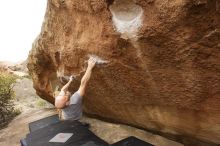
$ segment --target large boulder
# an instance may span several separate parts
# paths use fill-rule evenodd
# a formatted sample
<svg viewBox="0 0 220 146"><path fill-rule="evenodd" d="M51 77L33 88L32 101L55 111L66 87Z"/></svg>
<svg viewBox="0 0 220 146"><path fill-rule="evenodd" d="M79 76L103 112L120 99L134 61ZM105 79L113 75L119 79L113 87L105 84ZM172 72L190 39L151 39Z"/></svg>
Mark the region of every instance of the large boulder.
<svg viewBox="0 0 220 146"><path fill-rule="evenodd" d="M38 95L49 102L54 103L53 95L58 86L61 87L66 81L71 74L75 75L76 79L72 85L70 90L75 91L78 87L82 76L86 67L86 61L90 55L95 55L104 60L108 61L108 64L98 65L94 70L84 101L84 111L88 114L118 122L120 122L157 132L161 134L176 136L181 142L190 142L183 138L196 139L210 143L220 143L220 46L220 4L219 0L85 0L81 1L77 0L49 0L41 33L34 43L28 59L28 69L33 79L34 85Z"/></svg>

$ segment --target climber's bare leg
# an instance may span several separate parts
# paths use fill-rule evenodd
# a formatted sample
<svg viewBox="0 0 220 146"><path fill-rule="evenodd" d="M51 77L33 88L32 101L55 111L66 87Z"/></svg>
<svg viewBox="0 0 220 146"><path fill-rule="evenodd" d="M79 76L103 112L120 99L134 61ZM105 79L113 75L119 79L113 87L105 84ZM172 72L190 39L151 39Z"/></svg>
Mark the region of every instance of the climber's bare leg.
<svg viewBox="0 0 220 146"><path fill-rule="evenodd" d="M85 93L87 85L92 73L92 69L95 67L96 61L95 59L91 58L88 60L88 66L84 75L81 80L81 82L80 86L78 90L78 92L82 98L85 94Z"/></svg>

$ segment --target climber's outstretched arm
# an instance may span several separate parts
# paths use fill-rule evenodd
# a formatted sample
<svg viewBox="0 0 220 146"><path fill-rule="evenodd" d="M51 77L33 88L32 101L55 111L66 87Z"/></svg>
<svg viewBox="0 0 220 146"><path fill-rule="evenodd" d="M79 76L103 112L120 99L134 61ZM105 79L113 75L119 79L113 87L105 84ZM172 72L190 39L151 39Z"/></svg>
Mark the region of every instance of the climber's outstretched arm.
<svg viewBox="0 0 220 146"><path fill-rule="evenodd" d="M81 97L83 97L84 96L87 85L92 73L92 69L93 69L96 63L96 60L92 58L91 57L88 61L88 66L84 75L81 80L81 83L79 88L78 91Z"/></svg>
<svg viewBox="0 0 220 146"><path fill-rule="evenodd" d="M73 80L73 76L71 76L68 82L62 87L61 91L62 91L66 92L68 89L68 88Z"/></svg>

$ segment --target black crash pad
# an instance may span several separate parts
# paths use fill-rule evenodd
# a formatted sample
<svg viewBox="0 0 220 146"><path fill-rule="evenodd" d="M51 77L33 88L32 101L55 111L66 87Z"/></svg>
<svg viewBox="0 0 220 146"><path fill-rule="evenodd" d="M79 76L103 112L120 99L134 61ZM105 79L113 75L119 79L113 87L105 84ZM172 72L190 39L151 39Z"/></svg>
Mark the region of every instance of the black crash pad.
<svg viewBox="0 0 220 146"><path fill-rule="evenodd" d="M133 136L130 137L126 138L120 141L113 144L111 145L114 146L155 146L151 144L141 140Z"/></svg>
<svg viewBox="0 0 220 146"><path fill-rule="evenodd" d="M37 130L48 126L52 124L58 123L59 122L59 118L58 115L54 115L52 116L38 120L29 124L29 131L32 132Z"/></svg>
<svg viewBox="0 0 220 146"><path fill-rule="evenodd" d="M87 146L89 144L92 146L109 146L107 143L92 133L89 129L82 125L83 124L77 121L61 121L59 122L40 129L36 130L27 135L27 142L28 146ZM73 136L65 143L51 143L48 141L54 137L54 136L58 134L59 133L73 133Z"/></svg>

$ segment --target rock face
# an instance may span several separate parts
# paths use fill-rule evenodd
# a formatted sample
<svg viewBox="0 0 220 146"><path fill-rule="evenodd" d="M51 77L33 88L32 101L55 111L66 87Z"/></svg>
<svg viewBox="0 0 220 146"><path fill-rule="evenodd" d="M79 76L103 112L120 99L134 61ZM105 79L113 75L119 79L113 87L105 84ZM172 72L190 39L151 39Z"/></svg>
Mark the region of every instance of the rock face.
<svg viewBox="0 0 220 146"><path fill-rule="evenodd" d="M84 101L84 111L89 114L159 132L159 133L176 135L184 144L184 137L196 139L210 143L220 143L220 23L220 4L219 0L110 0L49 0L41 33L34 43L28 59L28 68L34 82L34 87L37 91L38 95L52 103L54 102L53 93L58 85L59 87L66 82L66 78L72 74L78 76L71 88L72 92L77 89L86 66L85 62L89 55L95 55L110 62L105 65L98 65L94 70Z"/></svg>

